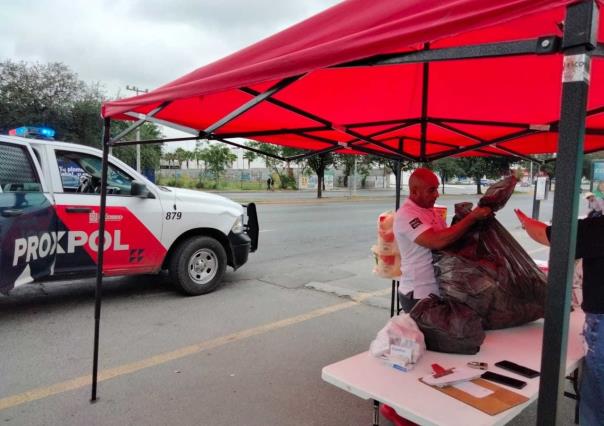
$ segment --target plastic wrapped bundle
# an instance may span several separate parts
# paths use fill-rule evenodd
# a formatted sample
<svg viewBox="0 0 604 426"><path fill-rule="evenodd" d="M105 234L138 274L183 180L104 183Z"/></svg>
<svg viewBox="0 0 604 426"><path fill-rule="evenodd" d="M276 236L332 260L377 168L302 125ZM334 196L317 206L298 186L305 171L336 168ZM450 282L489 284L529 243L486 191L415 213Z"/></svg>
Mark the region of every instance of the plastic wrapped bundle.
<svg viewBox="0 0 604 426"><path fill-rule="evenodd" d="M444 352L466 354L474 354L478 352L485 336L480 315L466 305L453 300L449 300L433 295L421 300L415 305L410 314L424 334L426 346L429 350Z"/></svg>
<svg viewBox="0 0 604 426"><path fill-rule="evenodd" d="M374 256L375 265L374 263L373 273L378 276L384 278L397 278L401 276L400 256L398 252L394 254L381 254L377 245L372 247L372 251Z"/></svg>
<svg viewBox="0 0 604 426"><path fill-rule="evenodd" d="M383 278L397 278L401 276L400 267L400 257L393 230L394 216L394 211L388 211L379 215L377 225L378 234L377 239L377 243L372 248L372 252L374 256L375 264L374 263L373 273Z"/></svg>
<svg viewBox="0 0 604 426"><path fill-rule="evenodd" d="M477 224L454 244L441 251L434 253L435 271L443 297L463 303L471 308L481 316L485 329L495 329L517 326L543 317L546 291L546 280L544 275L531 258L504 227L493 217ZM479 202L479 206L488 206L495 211L501 209L510 197L516 184L516 179L511 176L490 187ZM472 208L466 203L456 207L456 216L454 221L462 218Z"/></svg>

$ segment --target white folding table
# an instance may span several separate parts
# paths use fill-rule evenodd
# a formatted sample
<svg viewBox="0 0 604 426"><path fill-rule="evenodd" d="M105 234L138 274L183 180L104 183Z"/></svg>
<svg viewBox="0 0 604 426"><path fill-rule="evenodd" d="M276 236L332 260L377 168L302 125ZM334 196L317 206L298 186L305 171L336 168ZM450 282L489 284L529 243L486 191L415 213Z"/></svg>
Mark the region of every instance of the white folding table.
<svg viewBox="0 0 604 426"><path fill-rule="evenodd" d="M494 366L497 361L508 360L536 370L540 370L543 323L543 319L523 326L500 330L489 331L477 355L463 355L449 354L427 351L412 371L402 372L389 366L365 352L327 366L322 369L323 380L359 397L367 400L374 399L374 424L378 424L377 410L380 402L389 405L401 416L421 425L447 425L454 426L503 425L510 421L538 397L539 378L527 379ZM431 363L437 363L445 367L466 365L470 361L481 361L489 363L489 370L523 380L529 383L522 390L507 388L530 398L526 403L513 407L495 416L491 416L477 409L420 382L419 378L431 373ZM575 371L584 355L583 342L581 334L585 315L580 311L571 312L570 317L566 372L568 374Z"/></svg>

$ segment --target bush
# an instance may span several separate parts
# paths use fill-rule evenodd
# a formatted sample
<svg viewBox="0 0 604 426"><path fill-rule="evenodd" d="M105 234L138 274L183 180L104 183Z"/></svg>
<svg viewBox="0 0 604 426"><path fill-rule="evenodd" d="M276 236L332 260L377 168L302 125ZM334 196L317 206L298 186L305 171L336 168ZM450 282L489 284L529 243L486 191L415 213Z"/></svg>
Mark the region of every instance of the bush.
<svg viewBox="0 0 604 426"><path fill-rule="evenodd" d="M280 177L280 186L278 186L282 189L287 189L289 188L293 189L297 189L297 183L295 178L285 175L281 176Z"/></svg>

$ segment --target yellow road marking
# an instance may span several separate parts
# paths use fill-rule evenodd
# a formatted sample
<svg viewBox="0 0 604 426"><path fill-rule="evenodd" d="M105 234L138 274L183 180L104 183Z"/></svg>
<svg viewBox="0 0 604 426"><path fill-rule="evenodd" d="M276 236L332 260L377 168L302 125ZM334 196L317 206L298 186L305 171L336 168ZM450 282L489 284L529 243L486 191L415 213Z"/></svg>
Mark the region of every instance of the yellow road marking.
<svg viewBox="0 0 604 426"><path fill-rule="evenodd" d="M353 301L333 305L281 320L198 343L131 363L100 371L98 375L98 382L104 381L159 365L231 343L279 329L343 310L357 305L368 298L387 294L391 292L390 288L368 293L362 293L352 297ZM30 402L91 385L91 375L86 375L49 386L34 389L0 399L0 411Z"/></svg>

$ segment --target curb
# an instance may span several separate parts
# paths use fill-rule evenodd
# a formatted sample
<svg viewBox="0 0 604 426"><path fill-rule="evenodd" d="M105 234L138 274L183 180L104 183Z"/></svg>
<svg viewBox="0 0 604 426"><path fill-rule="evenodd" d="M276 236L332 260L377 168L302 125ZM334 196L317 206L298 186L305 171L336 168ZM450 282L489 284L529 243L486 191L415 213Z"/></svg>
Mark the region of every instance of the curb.
<svg viewBox="0 0 604 426"><path fill-rule="evenodd" d="M253 202L256 204L313 204L336 203L368 202L371 201L388 201L394 198L394 196L382 197L360 197L327 197L311 199L266 199L262 200L231 198L231 200L241 203L248 203Z"/></svg>

